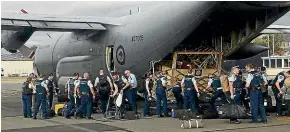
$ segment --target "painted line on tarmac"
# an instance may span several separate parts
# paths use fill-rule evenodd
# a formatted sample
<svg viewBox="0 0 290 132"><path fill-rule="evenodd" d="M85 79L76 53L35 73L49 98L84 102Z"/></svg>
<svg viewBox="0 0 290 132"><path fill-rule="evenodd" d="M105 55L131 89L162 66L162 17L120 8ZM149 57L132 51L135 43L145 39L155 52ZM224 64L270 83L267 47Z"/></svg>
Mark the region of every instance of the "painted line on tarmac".
<svg viewBox="0 0 290 132"><path fill-rule="evenodd" d="M237 128L222 129L207 130L203 131L206 132L220 131L235 130L240 130L252 128L261 128L268 127L283 126L290 126L290 124L276 124L278 125L274 125L260 126L247 127Z"/></svg>

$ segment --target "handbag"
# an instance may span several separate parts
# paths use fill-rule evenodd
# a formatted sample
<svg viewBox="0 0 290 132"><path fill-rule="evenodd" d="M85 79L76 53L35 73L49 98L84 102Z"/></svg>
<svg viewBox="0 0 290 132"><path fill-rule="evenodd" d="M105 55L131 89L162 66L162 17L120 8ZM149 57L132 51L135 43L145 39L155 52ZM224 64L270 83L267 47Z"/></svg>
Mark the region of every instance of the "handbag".
<svg viewBox="0 0 290 132"><path fill-rule="evenodd" d="M119 94L116 100L116 105L117 107L121 107L123 98L123 89Z"/></svg>

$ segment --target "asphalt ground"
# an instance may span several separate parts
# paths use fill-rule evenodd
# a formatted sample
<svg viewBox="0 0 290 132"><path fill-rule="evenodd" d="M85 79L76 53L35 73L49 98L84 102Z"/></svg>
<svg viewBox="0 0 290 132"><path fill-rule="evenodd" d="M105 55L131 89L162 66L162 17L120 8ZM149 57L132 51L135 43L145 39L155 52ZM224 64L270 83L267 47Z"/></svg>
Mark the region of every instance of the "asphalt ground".
<svg viewBox="0 0 290 132"><path fill-rule="evenodd" d="M21 89L21 83L11 83L1 82L1 131L6 132L52 132L50 131L59 132L63 132L67 131L72 132L113 132L111 131L120 132L159 132L192 131L199 132L206 131L210 132L210 131L239 132L271 132L278 131L285 132L290 130L290 118L282 117L284 118L268 117L268 124L252 124L248 123L249 119L242 120L242 124L229 124L229 120L213 119L203 120L204 128L192 129L181 129L179 125L183 122L177 119L167 118L157 118L153 116L152 118L142 118L138 120L101 120L102 116L99 114L94 114L93 117L97 120L75 119L71 119L69 120L62 117L54 117L50 119L46 120L39 119L35 120L23 118L22 114Z"/></svg>

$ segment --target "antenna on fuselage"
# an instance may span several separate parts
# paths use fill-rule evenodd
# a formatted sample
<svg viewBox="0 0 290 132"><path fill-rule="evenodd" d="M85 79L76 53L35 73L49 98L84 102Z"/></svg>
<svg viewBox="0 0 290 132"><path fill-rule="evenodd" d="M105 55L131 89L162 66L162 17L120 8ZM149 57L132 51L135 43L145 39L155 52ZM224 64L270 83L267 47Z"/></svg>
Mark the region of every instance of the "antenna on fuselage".
<svg viewBox="0 0 290 132"><path fill-rule="evenodd" d="M141 9L140 11L140 6L138 6L138 13L140 13Z"/></svg>

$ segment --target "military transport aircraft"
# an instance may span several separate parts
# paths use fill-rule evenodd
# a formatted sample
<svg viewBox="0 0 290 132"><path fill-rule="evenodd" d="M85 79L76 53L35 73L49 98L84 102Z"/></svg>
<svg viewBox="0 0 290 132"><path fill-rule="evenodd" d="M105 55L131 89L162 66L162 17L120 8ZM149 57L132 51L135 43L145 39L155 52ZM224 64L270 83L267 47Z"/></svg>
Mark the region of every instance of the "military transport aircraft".
<svg viewBox="0 0 290 132"><path fill-rule="evenodd" d="M231 55L238 49L242 50L251 49L251 48L242 49L263 30L290 10L290 6L289 2L226 2L195 1L187 2L169 2L82 2L73 6L75 8L63 7L69 9L63 12L52 14L48 12L44 14L33 13L22 11L24 13L14 13L2 11L1 18L2 38L1 43L2 47L11 52L19 50L30 57L34 56L37 71L44 74L55 73L60 89L64 85L66 81L75 72L89 72L92 78L96 77L100 68L108 71L123 71L128 68L140 78L149 70L151 62L157 61L162 59L171 52L179 45L185 45L183 47L205 45L220 49L224 51L224 57ZM48 34L41 42L35 52L24 46L24 45L29 38L34 37L33 33L37 31L54 31L55 33ZM49 6L50 10L54 10L61 6ZM2 8L4 3L9 4L9 2L2 2Z"/></svg>

